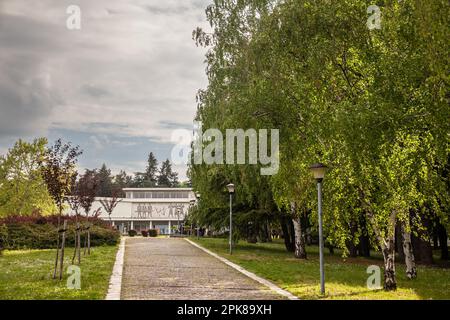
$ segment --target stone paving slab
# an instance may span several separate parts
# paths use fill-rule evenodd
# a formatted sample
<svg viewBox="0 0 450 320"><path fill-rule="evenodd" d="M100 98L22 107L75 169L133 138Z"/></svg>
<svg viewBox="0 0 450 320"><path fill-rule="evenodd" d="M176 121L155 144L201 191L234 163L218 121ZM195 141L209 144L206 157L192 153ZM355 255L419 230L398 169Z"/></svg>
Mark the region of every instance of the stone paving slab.
<svg viewBox="0 0 450 320"><path fill-rule="evenodd" d="M121 295L121 299L148 300L216 300L245 299L249 300L270 299L283 299L284 297L228 266L182 239L164 238L128 238L126 243Z"/></svg>

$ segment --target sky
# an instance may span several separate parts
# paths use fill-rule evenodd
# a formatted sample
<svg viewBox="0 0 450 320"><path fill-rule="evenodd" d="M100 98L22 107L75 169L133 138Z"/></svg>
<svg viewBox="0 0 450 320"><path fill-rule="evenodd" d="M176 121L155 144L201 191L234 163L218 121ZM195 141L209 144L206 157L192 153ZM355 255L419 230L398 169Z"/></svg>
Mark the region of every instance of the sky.
<svg viewBox="0 0 450 320"><path fill-rule="evenodd" d="M204 61L205 49L197 47L192 39L192 32L196 27L209 28L205 15L205 10L211 0L23 0L0 0L0 154L5 154L19 138L27 140L43 136L48 138L51 144L59 138L80 146L84 152L79 161L79 169L100 167L104 163L115 173L125 169L129 174L145 170L147 155L152 151L160 161L170 157L172 146L171 135L174 129L191 129L197 106L195 97L198 90L207 86ZM67 20L73 21L72 14L65 12L70 5L77 5L81 11L81 29L67 29ZM186 177L186 166L178 165L174 167L183 181Z"/></svg>

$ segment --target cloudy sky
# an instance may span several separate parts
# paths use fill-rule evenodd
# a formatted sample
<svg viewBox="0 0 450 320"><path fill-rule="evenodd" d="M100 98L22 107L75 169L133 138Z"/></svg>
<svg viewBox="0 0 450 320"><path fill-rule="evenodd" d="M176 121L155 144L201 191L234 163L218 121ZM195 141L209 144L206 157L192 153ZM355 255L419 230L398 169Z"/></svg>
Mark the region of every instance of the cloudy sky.
<svg viewBox="0 0 450 320"><path fill-rule="evenodd" d="M4 154L18 138L27 139L46 135L51 143L59 137L79 145L85 151L79 162L81 168L94 168L106 163L114 172L123 169L130 173L144 170L147 154L152 150L160 160L171 156L171 131L180 128L191 129L196 107L195 96L198 89L207 87L204 60L205 49L197 47L192 39L192 30L198 26L208 29L204 11L211 0L32 0L0 0L0 154ZM65 24L69 16L66 12L69 5L78 5L81 10L81 30L69 30ZM185 167L177 166L180 177L185 179Z"/></svg>

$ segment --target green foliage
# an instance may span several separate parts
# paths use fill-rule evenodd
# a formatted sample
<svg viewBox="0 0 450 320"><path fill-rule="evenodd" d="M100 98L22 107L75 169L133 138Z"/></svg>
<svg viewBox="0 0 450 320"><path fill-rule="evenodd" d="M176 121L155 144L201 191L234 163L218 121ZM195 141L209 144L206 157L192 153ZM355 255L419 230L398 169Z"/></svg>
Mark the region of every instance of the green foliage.
<svg viewBox="0 0 450 320"><path fill-rule="evenodd" d="M151 151L148 157L147 166L145 176L146 187L155 187L157 183L157 174L158 168L157 170L158 163L156 158L152 152Z"/></svg>
<svg viewBox="0 0 450 320"><path fill-rule="evenodd" d="M99 184L96 192L96 196L99 197L108 197L111 195L113 186L112 178L111 174L111 170L106 167L106 164L103 164L101 168L97 171L96 172L96 179L98 180Z"/></svg>
<svg viewBox="0 0 450 320"><path fill-rule="evenodd" d="M157 237L158 233L158 230L156 229L149 229L148 232L148 236L151 237Z"/></svg>
<svg viewBox="0 0 450 320"><path fill-rule="evenodd" d="M437 215L449 231L449 203L450 195L448 179L450 116L448 88L449 80L448 3L443 0L429 2L420 0L388 1L379 4L382 14L382 29L369 31L366 26L368 1L310 1L302 0L274 1L254 0L236 1L216 1L207 8L206 15L213 29L211 34L200 29L194 30L193 37L197 44L209 48L206 58L209 86L198 94L199 107L196 120L202 121L203 131L213 127L224 131L228 128L280 128L280 170L274 177L261 177L257 166L241 165L192 165L188 170L194 189L202 194L199 206L191 211L191 221L218 228L226 226L227 193L225 187L230 181L236 184L235 207L243 212L281 212L295 202L301 213L317 207L315 184L308 169L313 162L324 162L330 169L324 181L324 224L328 242L345 249L347 241L356 241L363 231L359 221L365 220L374 246L383 246L388 238L392 237L396 222L404 222L408 227L411 211L418 214L410 228L415 231L423 227L421 221L428 215ZM314 229L317 222L317 213L314 209L309 217Z"/></svg>
<svg viewBox="0 0 450 320"><path fill-rule="evenodd" d="M55 204L50 196L45 183L42 177L42 171L39 163L45 155L45 149L47 142L46 138L35 139L31 144L22 140L17 141L12 149L11 148L5 156L0 156L0 218L11 214L20 215L29 215L33 213L39 212L43 214L52 214L55 210Z"/></svg>
<svg viewBox="0 0 450 320"><path fill-rule="evenodd" d="M19 223L9 223L0 228L2 235L1 235L4 248L12 250L23 249L40 249L55 248L57 239L57 229L53 224ZM91 246L114 245L118 242L120 236L118 232L109 228L96 225L90 227ZM75 247L75 225L70 222L66 236L66 247Z"/></svg>
<svg viewBox="0 0 450 320"><path fill-rule="evenodd" d="M172 171L172 166L168 158L166 161L162 162L161 166L157 180L158 187L177 187L178 185L178 175L176 172Z"/></svg>
<svg viewBox="0 0 450 320"><path fill-rule="evenodd" d="M77 158L82 154L78 146L72 147L71 143L63 143L61 139L57 139L52 147L46 149L44 155L40 158L38 163L41 169L42 177L45 182L48 191L59 211L60 216L62 214L63 206L67 196L71 194L71 190L73 186L74 178L77 174L76 169Z"/></svg>
<svg viewBox="0 0 450 320"><path fill-rule="evenodd" d="M137 231L132 229L128 231L128 235L131 237L133 237L137 235Z"/></svg>

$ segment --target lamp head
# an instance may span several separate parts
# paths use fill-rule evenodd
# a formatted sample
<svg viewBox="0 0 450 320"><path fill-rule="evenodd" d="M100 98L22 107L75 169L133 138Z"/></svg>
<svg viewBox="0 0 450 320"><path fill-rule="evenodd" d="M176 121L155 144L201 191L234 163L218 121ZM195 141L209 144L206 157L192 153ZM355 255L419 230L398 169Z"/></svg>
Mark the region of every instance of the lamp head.
<svg viewBox="0 0 450 320"><path fill-rule="evenodd" d="M313 174L315 179L319 182L320 182L323 180L327 167L327 166L321 163L316 163L311 166L310 169Z"/></svg>
<svg viewBox="0 0 450 320"><path fill-rule="evenodd" d="M227 188L230 194L234 193L235 191L235 185L231 183L227 185Z"/></svg>

